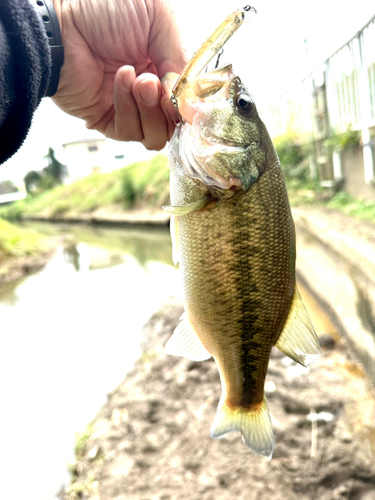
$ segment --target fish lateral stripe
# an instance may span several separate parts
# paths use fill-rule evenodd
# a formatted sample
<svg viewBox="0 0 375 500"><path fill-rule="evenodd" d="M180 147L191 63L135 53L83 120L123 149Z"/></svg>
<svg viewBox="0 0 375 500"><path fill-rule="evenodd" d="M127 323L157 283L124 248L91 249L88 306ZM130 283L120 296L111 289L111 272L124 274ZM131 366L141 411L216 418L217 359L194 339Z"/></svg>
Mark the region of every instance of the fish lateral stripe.
<svg viewBox="0 0 375 500"><path fill-rule="evenodd" d="M250 450L270 460L274 450L274 437L267 402L264 395L262 402L260 403L245 407L237 407L229 406L223 397L220 400L217 411L211 430L211 438L219 438L228 433L234 431L240 431L244 443Z"/></svg>

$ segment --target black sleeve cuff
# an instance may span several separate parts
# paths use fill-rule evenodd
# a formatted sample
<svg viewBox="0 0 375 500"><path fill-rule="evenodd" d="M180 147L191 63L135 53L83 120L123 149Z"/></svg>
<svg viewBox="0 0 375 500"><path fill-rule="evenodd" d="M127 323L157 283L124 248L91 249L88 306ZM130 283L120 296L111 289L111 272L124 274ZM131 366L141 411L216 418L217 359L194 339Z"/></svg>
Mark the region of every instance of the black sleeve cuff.
<svg viewBox="0 0 375 500"><path fill-rule="evenodd" d="M36 0L0 0L0 164L6 160L15 153L24 140L30 127L33 115L42 98L46 95L51 76L51 52L47 35L42 20L32 2Z"/></svg>

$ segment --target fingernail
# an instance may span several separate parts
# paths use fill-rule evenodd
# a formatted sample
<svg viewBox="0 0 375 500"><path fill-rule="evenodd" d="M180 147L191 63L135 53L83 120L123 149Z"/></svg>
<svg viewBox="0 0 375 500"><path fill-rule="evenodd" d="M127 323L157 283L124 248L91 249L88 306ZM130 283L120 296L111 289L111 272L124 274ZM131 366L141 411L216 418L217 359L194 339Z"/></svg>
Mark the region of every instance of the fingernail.
<svg viewBox="0 0 375 500"><path fill-rule="evenodd" d="M126 90L130 92L132 90L132 86L135 80L136 76L134 69L132 67L132 71L131 69L127 69L127 70L123 72L122 77L122 83L124 86Z"/></svg>
<svg viewBox="0 0 375 500"><path fill-rule="evenodd" d="M145 80L139 84L138 88L140 97L144 104L148 106L155 106L159 101L159 95L158 88L154 80Z"/></svg>

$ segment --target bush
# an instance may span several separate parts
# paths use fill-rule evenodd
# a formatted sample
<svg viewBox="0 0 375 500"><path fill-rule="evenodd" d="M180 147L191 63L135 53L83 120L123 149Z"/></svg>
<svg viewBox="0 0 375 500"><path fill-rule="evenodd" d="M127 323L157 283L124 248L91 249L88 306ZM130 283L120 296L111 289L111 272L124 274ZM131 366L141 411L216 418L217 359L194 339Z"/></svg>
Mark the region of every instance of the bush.
<svg viewBox="0 0 375 500"><path fill-rule="evenodd" d="M309 181L310 173L309 164L307 160L307 147L303 145L300 139L291 134L287 134L278 137L274 140L274 144L279 157L281 166L286 180L296 179L303 182Z"/></svg>
<svg viewBox="0 0 375 500"><path fill-rule="evenodd" d="M333 196L333 198L329 201L328 206L331 208L337 209L349 215L363 219L367 219L375 222L375 201L369 200L359 199L354 197L348 193L344 191L342 191Z"/></svg>
<svg viewBox="0 0 375 500"><path fill-rule="evenodd" d="M24 208L25 203L24 200L21 200L16 202L0 208L0 217L7 220L12 221L18 221L22 219L22 216Z"/></svg>
<svg viewBox="0 0 375 500"><path fill-rule="evenodd" d="M361 131L357 130L354 130L349 127L345 132L339 133L333 130L331 132L330 136L324 143L325 146L329 148L330 151L337 150L342 150L357 146L360 144L361 135Z"/></svg>
<svg viewBox="0 0 375 500"><path fill-rule="evenodd" d="M124 204L125 208L129 208L134 205L135 202L137 197L136 189L135 189L133 181L130 175L128 175L125 171L124 174L122 181L122 193L124 201Z"/></svg>
<svg viewBox="0 0 375 500"><path fill-rule="evenodd" d="M168 202L169 196L169 174L168 159L164 156L158 155L149 161L145 162L136 163L122 170L122 191L123 203L127 209L141 202L150 206L160 206Z"/></svg>

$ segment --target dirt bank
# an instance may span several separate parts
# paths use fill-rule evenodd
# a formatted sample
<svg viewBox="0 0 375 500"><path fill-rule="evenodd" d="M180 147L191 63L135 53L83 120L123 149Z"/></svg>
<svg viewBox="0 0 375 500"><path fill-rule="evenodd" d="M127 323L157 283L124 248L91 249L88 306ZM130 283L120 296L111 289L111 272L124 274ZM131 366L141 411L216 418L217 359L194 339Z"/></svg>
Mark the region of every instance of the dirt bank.
<svg viewBox="0 0 375 500"><path fill-rule="evenodd" d="M321 361L309 369L302 368L274 349L268 372L266 388L276 440L274 459L267 461L247 450L236 432L220 440L211 440L209 433L220 394L220 383L214 361L198 363L163 354L163 347L176 325L182 310L181 305L171 301L162 312L153 316L144 329L143 355L132 371L111 394L90 428L89 437L80 441L77 463L72 467L75 482L62 496L65 500L79 498L95 500L187 500L219 500L223 499L264 500L370 500L375 498L375 404L373 394L363 372L353 360L344 341L335 342L329 332L321 338L325 354Z"/></svg>
<svg viewBox="0 0 375 500"><path fill-rule="evenodd" d="M28 256L7 258L1 261L0 262L0 287L9 283L25 277L38 271L46 265L56 252L59 246L67 244L66 238L62 237L50 237L46 243L44 250Z"/></svg>

